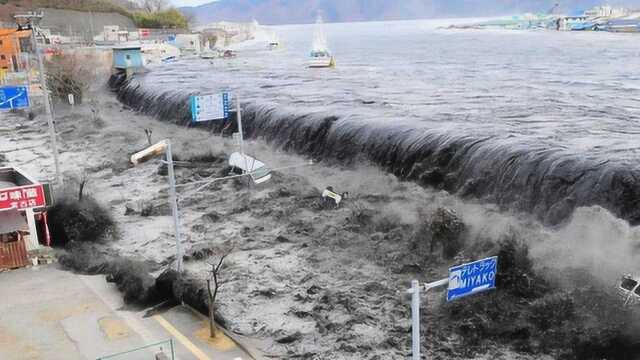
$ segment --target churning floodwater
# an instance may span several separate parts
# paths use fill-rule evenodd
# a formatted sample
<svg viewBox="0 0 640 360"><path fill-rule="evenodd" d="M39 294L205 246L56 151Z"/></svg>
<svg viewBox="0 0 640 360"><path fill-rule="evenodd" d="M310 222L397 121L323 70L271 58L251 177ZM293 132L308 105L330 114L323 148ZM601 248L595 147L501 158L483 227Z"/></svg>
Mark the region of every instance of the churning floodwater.
<svg viewBox="0 0 640 360"><path fill-rule="evenodd" d="M328 24L323 27L338 66L334 69L307 69L305 65L313 37L314 25L274 27L282 46L270 52L264 40L237 45L238 57L230 60L183 59L178 62L154 67L146 74L138 75L118 88L120 100L135 108L168 120L189 123L187 96L230 89L242 97L248 135L263 138L287 150L340 161L364 157L400 177L469 197L496 203L515 210L531 212L547 223L558 223L579 206L600 205L634 224L640 222L640 160L640 39L637 35L588 32L481 30L448 30L446 21L385 22Z"/></svg>

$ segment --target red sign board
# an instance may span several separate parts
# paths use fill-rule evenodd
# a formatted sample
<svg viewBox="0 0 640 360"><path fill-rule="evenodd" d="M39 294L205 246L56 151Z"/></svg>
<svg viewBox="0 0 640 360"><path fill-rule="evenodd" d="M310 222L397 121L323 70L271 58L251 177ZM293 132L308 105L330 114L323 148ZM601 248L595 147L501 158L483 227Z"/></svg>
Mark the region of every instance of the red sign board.
<svg viewBox="0 0 640 360"><path fill-rule="evenodd" d="M141 29L143 28L139 29L139 33L141 37L145 38L150 36L151 31L148 29Z"/></svg>
<svg viewBox="0 0 640 360"><path fill-rule="evenodd" d="M15 208L19 210L30 208L44 207L46 204L43 185L41 183L36 185L31 185L2 189L0 189L0 210Z"/></svg>

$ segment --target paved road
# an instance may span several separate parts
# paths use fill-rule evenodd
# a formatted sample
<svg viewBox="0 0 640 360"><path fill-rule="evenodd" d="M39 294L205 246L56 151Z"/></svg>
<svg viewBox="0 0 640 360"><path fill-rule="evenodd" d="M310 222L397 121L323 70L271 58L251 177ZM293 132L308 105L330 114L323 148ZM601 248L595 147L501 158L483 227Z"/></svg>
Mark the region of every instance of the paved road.
<svg viewBox="0 0 640 360"><path fill-rule="evenodd" d="M213 342L208 339L206 321L186 307L176 307L155 316L144 318L142 312L125 311L120 295L113 285L106 283L103 276L82 276L59 270L55 265L51 265L0 273L0 360L92 360L108 355L167 340L173 339L176 359L185 360L247 360L252 359L225 336ZM114 360L152 360L158 351L170 352L170 346L166 343L148 349L112 358Z"/></svg>

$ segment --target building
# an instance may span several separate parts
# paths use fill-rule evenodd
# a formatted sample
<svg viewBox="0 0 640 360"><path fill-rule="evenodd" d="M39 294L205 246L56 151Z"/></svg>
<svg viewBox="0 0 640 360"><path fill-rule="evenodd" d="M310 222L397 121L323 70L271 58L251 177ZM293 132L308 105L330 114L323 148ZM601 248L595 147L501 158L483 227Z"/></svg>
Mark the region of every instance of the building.
<svg viewBox="0 0 640 360"><path fill-rule="evenodd" d="M122 46L118 47L113 47L113 68L115 71L124 72L128 75L142 71L144 67L143 59L142 55L141 46Z"/></svg>
<svg viewBox="0 0 640 360"><path fill-rule="evenodd" d="M31 263L28 253L36 251L43 245L49 246L51 241L47 221L46 205L50 202L50 193L47 186L36 181L19 169L11 167L0 167L0 269L21 267Z"/></svg>
<svg viewBox="0 0 640 360"><path fill-rule="evenodd" d="M93 38L94 42L98 43L107 44L116 44L125 43L131 41L139 40L139 34L137 30L132 32L125 29L121 29L118 25L111 25L109 26L105 26L102 34L98 35Z"/></svg>
<svg viewBox="0 0 640 360"><path fill-rule="evenodd" d="M590 25L587 21L587 17L583 15L569 15L571 16L566 16L558 19L558 25L557 30L563 31L586 30L585 27Z"/></svg>
<svg viewBox="0 0 640 360"><path fill-rule="evenodd" d="M175 40L175 45L180 49L182 54L185 55L189 54L194 55L198 55L202 50L202 42L200 34L177 34Z"/></svg>
<svg viewBox="0 0 640 360"><path fill-rule="evenodd" d="M31 30L18 30L14 28L4 28L0 30L0 69L11 72L16 72L24 69L26 66L23 55L21 54L31 52Z"/></svg>
<svg viewBox="0 0 640 360"><path fill-rule="evenodd" d="M624 8L620 7L613 7L607 5L603 6L597 6L588 10L583 14L589 18L610 17L621 17L626 16L630 13L629 9Z"/></svg>

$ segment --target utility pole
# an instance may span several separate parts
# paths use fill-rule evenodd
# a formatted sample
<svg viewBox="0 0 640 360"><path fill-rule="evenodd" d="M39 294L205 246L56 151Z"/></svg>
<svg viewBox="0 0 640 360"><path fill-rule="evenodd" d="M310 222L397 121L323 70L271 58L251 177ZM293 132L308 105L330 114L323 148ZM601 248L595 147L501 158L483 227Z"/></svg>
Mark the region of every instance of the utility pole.
<svg viewBox="0 0 640 360"><path fill-rule="evenodd" d="M238 123L239 141L240 152L244 157L244 137L242 124L242 120L240 98L238 94L236 92L237 122Z"/></svg>
<svg viewBox="0 0 640 360"><path fill-rule="evenodd" d="M48 123L51 145L55 166L55 181L56 185L61 186L63 185L63 180L61 175L58 155L57 142L54 117L50 101L48 89L46 83L45 73L42 55L38 48L36 33L37 31L37 23L42 19L43 15L32 12L22 15L14 15L15 21L26 20L31 28L33 48L37 56L40 82L43 93L45 109Z"/></svg>
<svg viewBox="0 0 640 360"><path fill-rule="evenodd" d="M178 274L181 274L183 270L183 252L182 247L180 226L179 217L179 212L177 202L176 186L171 141L167 139L166 142L167 146L165 154L166 154L169 183L169 200L172 211L174 226L176 245L176 252L177 270Z"/></svg>
<svg viewBox="0 0 640 360"><path fill-rule="evenodd" d="M172 210L176 244L176 269L179 274L181 274L183 270L183 254L184 254L181 241L181 237L179 216L174 167L171 142L169 139L165 139L131 156L131 163L135 165L145 162L160 154L164 153L166 157L166 161L162 161L167 165L168 172L169 192L169 202Z"/></svg>

